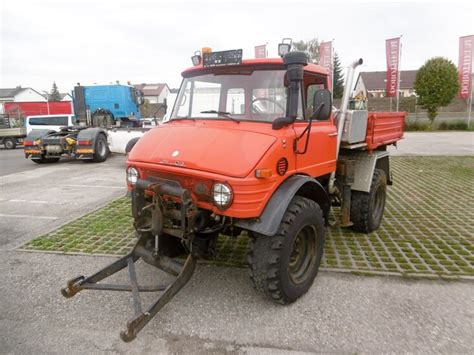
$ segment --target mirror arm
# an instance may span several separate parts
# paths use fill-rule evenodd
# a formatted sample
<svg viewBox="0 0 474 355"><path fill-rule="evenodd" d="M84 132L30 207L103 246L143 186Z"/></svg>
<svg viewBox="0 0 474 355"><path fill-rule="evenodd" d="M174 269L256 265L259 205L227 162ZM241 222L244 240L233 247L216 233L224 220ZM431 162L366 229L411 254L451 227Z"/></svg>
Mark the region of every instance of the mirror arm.
<svg viewBox="0 0 474 355"><path fill-rule="evenodd" d="M310 117L308 125L301 134L301 135L294 140L293 146L295 154L304 154L307 152L310 136L311 129L313 118L317 116L324 106L323 102L313 113ZM305 133L307 133L307 136L304 149L302 152L298 151L297 146L297 144L301 138L302 138Z"/></svg>

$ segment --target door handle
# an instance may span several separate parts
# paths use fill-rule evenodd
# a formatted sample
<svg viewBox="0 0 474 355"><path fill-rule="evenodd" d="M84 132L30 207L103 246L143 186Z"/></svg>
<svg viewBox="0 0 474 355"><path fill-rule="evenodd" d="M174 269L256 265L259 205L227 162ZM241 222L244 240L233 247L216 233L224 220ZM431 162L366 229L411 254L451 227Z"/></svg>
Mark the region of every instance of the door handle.
<svg viewBox="0 0 474 355"><path fill-rule="evenodd" d="M329 137L335 137L339 134L336 132L328 134Z"/></svg>

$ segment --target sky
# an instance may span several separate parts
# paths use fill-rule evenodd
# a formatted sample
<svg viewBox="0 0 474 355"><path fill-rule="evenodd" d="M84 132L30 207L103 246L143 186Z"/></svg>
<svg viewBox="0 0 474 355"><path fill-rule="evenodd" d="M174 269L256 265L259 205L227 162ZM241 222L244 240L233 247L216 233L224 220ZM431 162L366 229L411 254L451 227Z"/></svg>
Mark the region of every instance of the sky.
<svg viewBox="0 0 474 355"><path fill-rule="evenodd" d="M180 86L182 70L192 65L190 58L195 51L203 47L211 47L214 51L243 48L244 58L253 58L254 46L267 43L269 57L276 57L278 43L286 36L296 41L316 38L327 41L334 39L334 47L344 66L361 57L365 60L361 71L386 70L385 39L402 35L402 70L417 69L428 59L435 56L443 56L458 64L458 37L474 34L474 1L429 2L425 1L314 1L246 1L134 1L47 0L43 1L7 0L0 2L0 87L31 87L39 91L51 89L52 83L56 82L61 92L69 92L78 81L82 84L106 84L118 80L122 83L166 83L172 88Z"/></svg>

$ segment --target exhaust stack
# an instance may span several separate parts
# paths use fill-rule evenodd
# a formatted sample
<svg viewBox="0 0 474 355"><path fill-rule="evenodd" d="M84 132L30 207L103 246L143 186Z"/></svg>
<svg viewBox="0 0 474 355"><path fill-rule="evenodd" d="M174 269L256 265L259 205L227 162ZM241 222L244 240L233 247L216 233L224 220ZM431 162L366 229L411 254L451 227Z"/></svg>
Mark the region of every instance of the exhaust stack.
<svg viewBox="0 0 474 355"><path fill-rule="evenodd" d="M361 58L351 63L347 70L347 79L343 94L339 116L337 128L337 140L336 155L336 159L338 159L343 130L346 117L348 109L347 109L349 101L351 94L353 84L353 80L356 67L363 63L363 59ZM334 192L335 171L330 175L329 188L330 193Z"/></svg>

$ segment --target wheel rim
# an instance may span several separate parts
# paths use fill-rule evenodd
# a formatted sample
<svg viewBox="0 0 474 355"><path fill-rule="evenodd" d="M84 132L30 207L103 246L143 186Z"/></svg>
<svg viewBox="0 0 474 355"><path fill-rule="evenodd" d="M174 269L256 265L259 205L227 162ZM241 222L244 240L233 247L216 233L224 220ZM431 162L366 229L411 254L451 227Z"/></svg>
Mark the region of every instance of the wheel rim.
<svg viewBox="0 0 474 355"><path fill-rule="evenodd" d="M297 234L293 244L293 249L290 258L288 268L290 279L296 284L304 283L309 277L317 259L318 241L316 229L314 225L306 225L301 228Z"/></svg>
<svg viewBox="0 0 474 355"><path fill-rule="evenodd" d="M5 143L5 147L8 149L12 149L13 147L13 142L11 140L7 140Z"/></svg>
<svg viewBox="0 0 474 355"><path fill-rule="evenodd" d="M383 187L379 185L376 191L373 195L372 202L372 209L373 213L372 213L374 221L376 222L380 220L382 216L384 207L385 200L384 197L385 196L384 189Z"/></svg>
<svg viewBox="0 0 474 355"><path fill-rule="evenodd" d="M101 157L105 156L106 150L106 148L103 140L101 138L98 142L98 150L99 154Z"/></svg>

